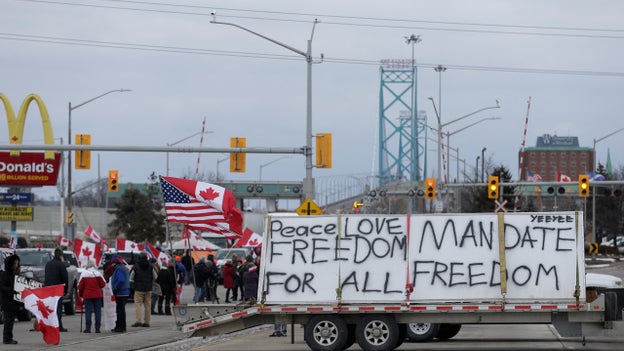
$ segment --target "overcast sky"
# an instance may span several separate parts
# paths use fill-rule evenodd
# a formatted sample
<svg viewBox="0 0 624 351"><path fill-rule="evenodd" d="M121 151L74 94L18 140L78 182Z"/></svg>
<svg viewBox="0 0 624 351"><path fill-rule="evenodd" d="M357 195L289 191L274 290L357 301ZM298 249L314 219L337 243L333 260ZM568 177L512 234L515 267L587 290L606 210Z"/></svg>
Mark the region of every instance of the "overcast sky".
<svg viewBox="0 0 624 351"><path fill-rule="evenodd" d="M423 39L413 48L418 67L417 109L425 110L432 125L436 116L428 96L438 101L440 80L443 123L500 101L501 109L485 111L447 128L452 132L482 118L499 117L503 120L486 121L452 136L450 142L471 167L486 146L486 157L509 168L517 179L519 150L522 143L529 96L532 100L525 145L534 146L538 135L578 136L581 146L592 147L594 141L624 126L624 87L624 2L615 0L437 1L344 1L328 0L302 1L269 0L257 1L142 1L86 0L40 1L3 0L0 21L0 91L10 98L16 110L27 93L39 94L48 106L56 138L68 139L68 102L75 106L112 89L129 88L132 92L110 94L72 111L72 132L90 134L94 145L166 146L200 131L205 117L207 134L203 141L203 147L229 147L229 137L247 137L247 147L300 147L305 145L306 65L302 56L233 27L209 23L213 9L219 21L234 22L305 52L315 17L320 21L314 33L312 52L317 60L323 52L326 62L313 65L313 133L333 133L333 168L314 170L317 182L348 175L363 176L376 174L379 117L380 59L411 59L412 48L404 38L414 33ZM73 171L74 185L98 178L98 153L102 178L109 169L118 169L122 182L144 183L151 172L166 174L166 154L97 152L93 154L91 171ZM304 157L293 155L262 167L262 180L300 181L305 175ZM597 161L604 163L608 149L615 168L624 161L621 151L624 131L597 143ZM259 167L285 155L247 155L247 173L226 173L226 180L258 180ZM198 154L170 154L169 175L178 176L195 171ZM28 117L24 139L27 144L44 143L35 107ZM200 171L216 172L217 161L228 155L203 153L200 160ZM430 143L428 173L437 172L435 145ZM181 142L178 146L200 146L199 136ZM448 68L440 77L432 68L440 64ZM220 174L227 171L228 161L219 165ZM53 187L45 191L58 194Z"/></svg>

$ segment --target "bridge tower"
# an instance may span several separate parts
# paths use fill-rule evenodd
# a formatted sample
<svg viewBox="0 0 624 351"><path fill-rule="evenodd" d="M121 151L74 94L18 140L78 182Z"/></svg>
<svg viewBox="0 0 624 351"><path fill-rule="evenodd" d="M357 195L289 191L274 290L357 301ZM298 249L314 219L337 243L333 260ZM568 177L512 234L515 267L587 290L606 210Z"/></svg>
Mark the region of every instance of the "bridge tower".
<svg viewBox="0 0 624 351"><path fill-rule="evenodd" d="M395 181L414 182L424 179L426 172L426 112L417 110L417 67L413 64L414 60L382 60L380 71L379 124L378 173L380 185Z"/></svg>

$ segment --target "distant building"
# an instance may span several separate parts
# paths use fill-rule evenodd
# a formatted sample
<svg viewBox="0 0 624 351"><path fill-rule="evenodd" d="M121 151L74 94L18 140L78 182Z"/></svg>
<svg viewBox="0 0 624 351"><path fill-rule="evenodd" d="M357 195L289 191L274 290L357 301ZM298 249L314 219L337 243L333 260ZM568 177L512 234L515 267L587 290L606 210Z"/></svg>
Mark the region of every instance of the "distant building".
<svg viewBox="0 0 624 351"><path fill-rule="evenodd" d="M530 175L539 175L541 181L558 181L557 176L558 173L569 177L574 181L578 180L578 175L593 172L595 153L592 147L583 147L579 146L578 137L566 136L565 137L547 134L537 138L537 143L535 147L525 147L523 166L521 170L520 180L527 181ZM519 152L519 161L522 157L522 149Z"/></svg>

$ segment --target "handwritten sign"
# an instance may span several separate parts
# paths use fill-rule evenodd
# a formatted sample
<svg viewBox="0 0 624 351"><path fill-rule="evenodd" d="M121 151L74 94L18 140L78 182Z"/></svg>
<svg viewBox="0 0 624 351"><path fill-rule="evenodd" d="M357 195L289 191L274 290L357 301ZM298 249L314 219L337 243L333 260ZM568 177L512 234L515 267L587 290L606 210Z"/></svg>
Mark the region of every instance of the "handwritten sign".
<svg viewBox="0 0 624 351"><path fill-rule="evenodd" d="M29 288L38 288L43 287L42 283L33 279L20 275L16 275L14 282L14 289L16 293L14 295L14 300L22 302L21 296L21 292Z"/></svg>
<svg viewBox="0 0 624 351"><path fill-rule="evenodd" d="M390 302L405 301L406 284L412 284L414 288L409 300L418 302L437 301L501 301L498 219L496 214L424 215L357 215L271 218L265 229L261 278L259 292L266 291L266 303L336 303L338 288L343 302ZM582 216L574 212L520 213L506 214L504 218L505 242L505 259L508 279L506 301L574 301L577 265L580 277L584 277ZM582 293L585 279L580 279Z"/></svg>

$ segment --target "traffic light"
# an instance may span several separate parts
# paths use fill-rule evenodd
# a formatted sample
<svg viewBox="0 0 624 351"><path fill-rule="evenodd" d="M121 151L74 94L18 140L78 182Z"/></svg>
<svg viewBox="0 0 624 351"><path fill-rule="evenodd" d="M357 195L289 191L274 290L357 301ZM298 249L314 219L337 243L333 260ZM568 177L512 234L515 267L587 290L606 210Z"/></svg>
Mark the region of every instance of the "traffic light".
<svg viewBox="0 0 624 351"><path fill-rule="evenodd" d="M243 173L246 171L246 153L230 153L230 172L234 172ZM235 148L246 148L246 138L240 137L231 137L230 140L230 147Z"/></svg>
<svg viewBox="0 0 624 351"><path fill-rule="evenodd" d="M589 182L589 178L588 174L579 174L578 185L578 191L579 197L589 197L589 191L590 187Z"/></svg>
<svg viewBox="0 0 624 351"><path fill-rule="evenodd" d="M489 176L488 179L488 198L491 199L498 199L499 197L499 177L497 176Z"/></svg>
<svg viewBox="0 0 624 351"><path fill-rule="evenodd" d="M316 168L332 168L332 133L316 133Z"/></svg>
<svg viewBox="0 0 624 351"><path fill-rule="evenodd" d="M425 198L429 200L433 200L436 199L436 179L434 178L426 178L425 183Z"/></svg>
<svg viewBox="0 0 624 351"><path fill-rule="evenodd" d="M75 170L89 170L91 163L91 151L87 150L83 151L78 149L75 153ZM75 145L90 145L90 134L76 134L75 139Z"/></svg>
<svg viewBox="0 0 624 351"><path fill-rule="evenodd" d="M111 192L118 192L119 190L119 186L118 171L116 170L109 170L108 179L108 191Z"/></svg>
<svg viewBox="0 0 624 351"><path fill-rule="evenodd" d="M72 224L74 222L73 213L74 212L67 212L66 215L66 223L68 224Z"/></svg>

